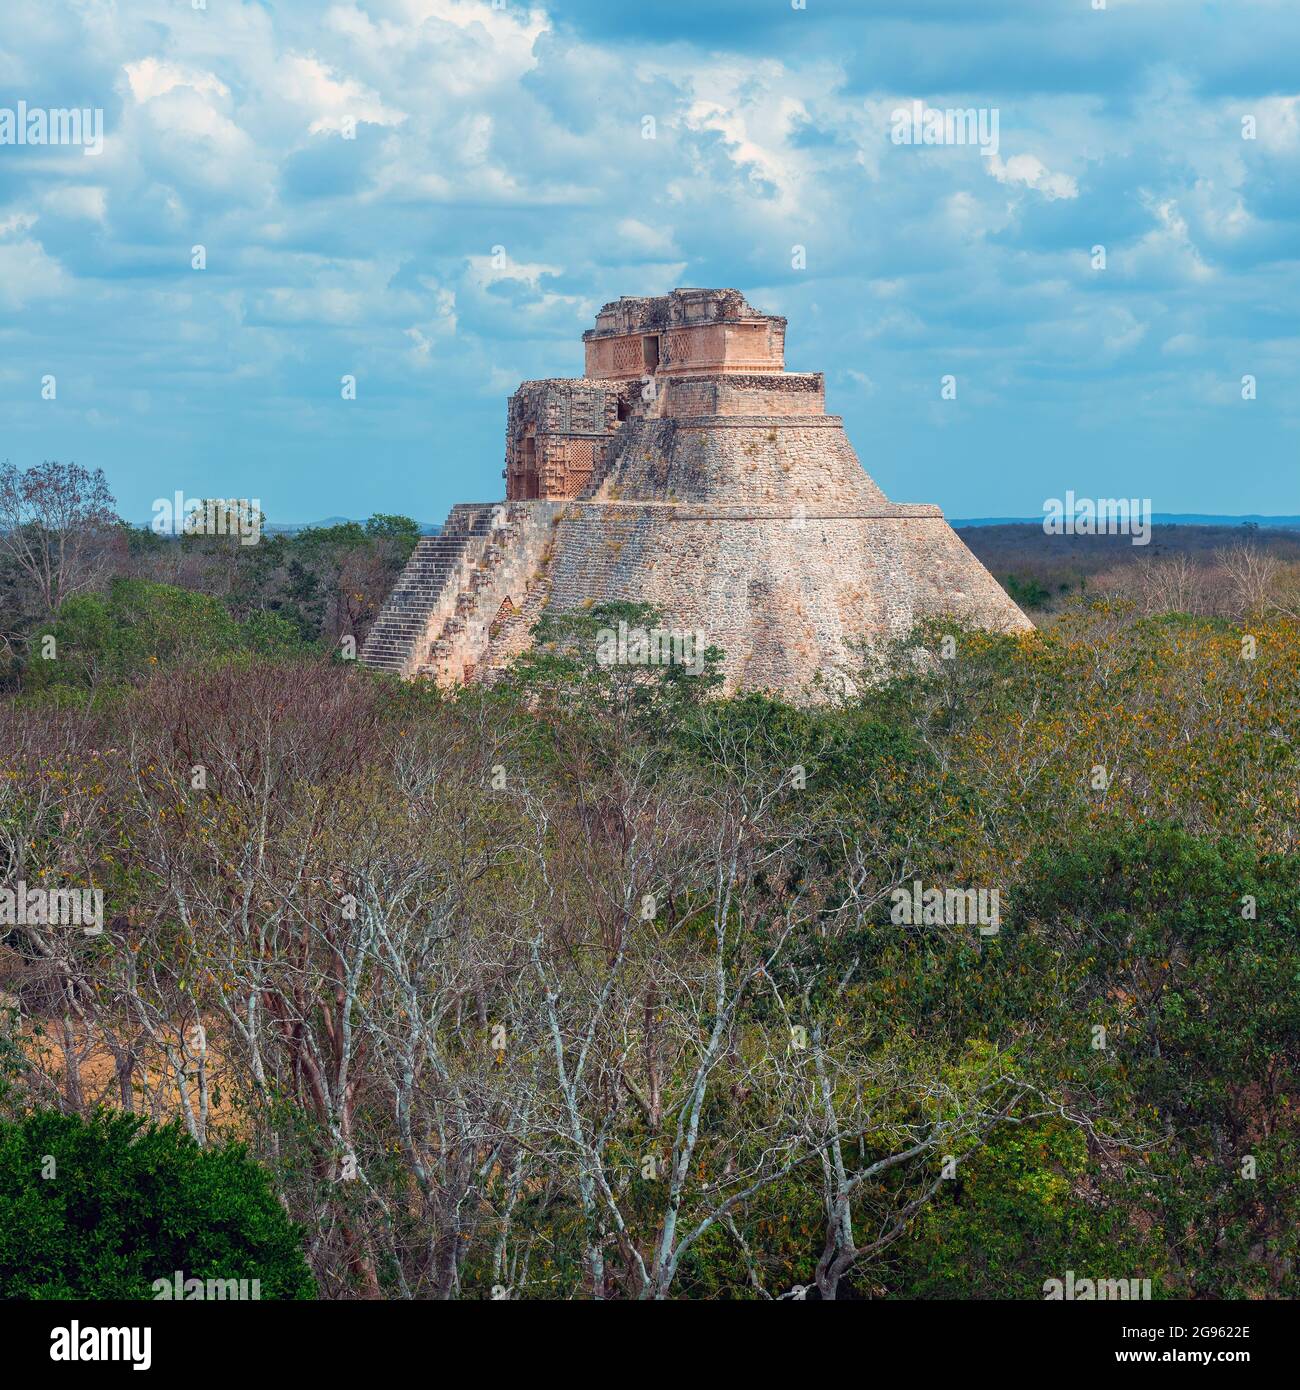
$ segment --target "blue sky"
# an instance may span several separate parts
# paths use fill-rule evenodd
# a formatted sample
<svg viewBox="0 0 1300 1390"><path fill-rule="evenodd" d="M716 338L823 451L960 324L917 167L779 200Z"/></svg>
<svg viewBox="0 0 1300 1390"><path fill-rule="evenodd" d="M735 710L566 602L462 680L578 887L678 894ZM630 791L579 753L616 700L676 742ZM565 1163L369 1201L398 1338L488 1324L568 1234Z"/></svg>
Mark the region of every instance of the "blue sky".
<svg viewBox="0 0 1300 1390"><path fill-rule="evenodd" d="M581 333L605 300L686 285L735 285L761 310L788 316L787 366L827 372L828 409L843 415L862 462L895 500L936 501L952 516L1037 515L1049 496L1147 496L1156 511L1300 513L1300 3L1281 0L973 0L688 0L560 0L545 6L467 0L100 0L8 0L0 41L0 108L103 107L104 149L0 145L0 454L23 466L51 457L104 467L123 513L143 521L158 496L257 496L274 522L396 511L438 521L453 502L500 496L506 397L520 379L581 373ZM894 144L890 114L911 103L998 111L999 150ZM957 400L940 399L943 376L957 377ZM341 399L343 375L357 377L357 400Z"/></svg>

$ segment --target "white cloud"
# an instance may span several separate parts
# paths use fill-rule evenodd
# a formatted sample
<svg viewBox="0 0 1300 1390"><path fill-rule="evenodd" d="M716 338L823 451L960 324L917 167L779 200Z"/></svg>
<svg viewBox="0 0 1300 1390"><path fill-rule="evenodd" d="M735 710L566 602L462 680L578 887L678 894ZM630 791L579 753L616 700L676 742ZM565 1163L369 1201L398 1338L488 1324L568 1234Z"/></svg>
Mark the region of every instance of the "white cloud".
<svg viewBox="0 0 1300 1390"><path fill-rule="evenodd" d="M310 133L341 132L346 121L384 126L397 126L407 119L406 114L385 104L378 94L350 77L339 77L330 66L311 56L294 55L284 60L281 94L290 101L305 108L312 117L308 129Z"/></svg>
<svg viewBox="0 0 1300 1390"><path fill-rule="evenodd" d="M1139 276L1159 280L1203 282L1213 278L1214 271L1206 264L1192 239L1187 221L1174 198L1156 198L1144 190L1141 195L1144 204L1156 219L1158 225L1141 238L1137 245L1119 257L1120 273L1135 277Z"/></svg>
<svg viewBox="0 0 1300 1390"><path fill-rule="evenodd" d="M1197 180L1191 199L1199 225L1216 241L1235 241L1252 230L1254 222L1239 191L1220 189L1213 179L1203 178Z"/></svg>
<svg viewBox="0 0 1300 1390"><path fill-rule="evenodd" d="M1193 334L1181 333L1172 336L1165 341L1161 348L1162 354L1170 356L1189 356L1200 352L1202 348L1201 340Z"/></svg>
<svg viewBox="0 0 1300 1390"><path fill-rule="evenodd" d="M229 88L212 73L193 70L153 57L147 57L125 65L125 70L132 95L137 103L144 104L181 87L186 87L201 95L210 95L226 98L230 95Z"/></svg>
<svg viewBox="0 0 1300 1390"><path fill-rule="evenodd" d="M810 152L792 144L792 137L809 118L809 102L826 91L828 75L823 67L800 71L770 60L755 65L721 61L697 66L690 73L692 99L681 119L685 129L695 134L720 134L729 160L748 182L762 181L776 190L779 210L785 215L807 204L801 201L816 165Z"/></svg>
<svg viewBox="0 0 1300 1390"><path fill-rule="evenodd" d="M1112 355L1121 355L1130 351L1139 345L1146 335L1149 325L1138 320L1132 312L1125 308L1116 308L1111 312L1109 330L1104 334L1103 341L1106 351Z"/></svg>
<svg viewBox="0 0 1300 1390"><path fill-rule="evenodd" d="M550 25L544 10L516 5L496 8L482 0L393 0L399 16L377 20L355 4L335 4L324 14L325 29L343 38L358 67L409 86L411 95L427 106L455 102L517 80L538 65L533 46Z"/></svg>
<svg viewBox="0 0 1300 1390"><path fill-rule="evenodd" d="M454 338L457 330L456 299L454 291L440 287L422 276L420 285L433 295L432 315L419 323L413 324L405 330L405 335L411 342L410 356L417 366L426 366L432 364L434 351L439 339Z"/></svg>
<svg viewBox="0 0 1300 1390"><path fill-rule="evenodd" d="M1289 152L1300 148L1300 95L1264 98L1254 104L1246 114L1255 114L1257 127L1256 138L1263 147L1273 152Z"/></svg>
<svg viewBox="0 0 1300 1390"><path fill-rule="evenodd" d="M107 191L104 187L84 185L68 185L51 189L42 196L41 203L43 210L57 217L75 220L83 220L103 223L105 219L107 204Z"/></svg>
<svg viewBox="0 0 1300 1390"><path fill-rule="evenodd" d="M617 224L616 233L622 246L636 252L641 252L652 255L674 255L673 236L670 229L650 227L645 223L633 218L624 218Z"/></svg>
<svg viewBox="0 0 1300 1390"><path fill-rule="evenodd" d="M1077 182L1073 177L1063 173L1053 173L1033 154L1015 155L1004 162L997 153L988 158L989 173L999 182L1005 184L1021 183L1040 193L1049 200L1073 199L1078 196Z"/></svg>
<svg viewBox="0 0 1300 1390"><path fill-rule="evenodd" d="M35 214L21 211L16 211L8 216L0 219L0 238L5 238L15 232L25 232L36 224L37 218Z"/></svg>
<svg viewBox="0 0 1300 1390"><path fill-rule="evenodd" d="M59 263L49 256L39 241L24 237L17 240L0 240L0 306L17 311L33 301L59 296L67 292L71 283ZM13 226L21 232L25 227L13 219L0 225L0 233Z"/></svg>
<svg viewBox="0 0 1300 1390"><path fill-rule="evenodd" d="M515 262L507 256L500 258L500 263L491 255L473 255L468 257L469 277L472 284L481 289L499 281L508 280L518 281L527 285L534 290L540 290L540 280L543 275L557 275L562 273L562 267L553 264Z"/></svg>
<svg viewBox="0 0 1300 1390"><path fill-rule="evenodd" d="M322 287L285 287L273 288L255 297L255 309L259 318L275 323L288 324L321 323L339 325L355 324L362 320L368 309L365 297L357 290L326 286Z"/></svg>

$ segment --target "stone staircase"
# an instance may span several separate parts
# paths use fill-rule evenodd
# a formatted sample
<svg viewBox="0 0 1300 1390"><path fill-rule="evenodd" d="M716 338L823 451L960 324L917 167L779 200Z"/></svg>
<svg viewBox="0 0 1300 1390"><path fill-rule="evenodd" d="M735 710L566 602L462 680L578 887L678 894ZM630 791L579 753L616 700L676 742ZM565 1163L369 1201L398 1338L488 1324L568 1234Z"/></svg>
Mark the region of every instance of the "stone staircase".
<svg viewBox="0 0 1300 1390"><path fill-rule="evenodd" d="M455 593L458 607L464 595L460 592L468 576L473 583L471 567L489 542L495 508L493 504L459 504L453 508L440 535L421 538L365 640L359 657L363 663L372 668L407 676L426 663L427 655L421 649L438 609Z"/></svg>
<svg viewBox="0 0 1300 1390"><path fill-rule="evenodd" d="M600 496L602 487L608 477L616 473L622 453L636 436L634 428L644 419L658 417L662 409L663 397L661 393L643 411L639 411L621 424L605 441L600 463L594 468L586 484L578 493L575 500L595 499Z"/></svg>
<svg viewBox="0 0 1300 1390"><path fill-rule="evenodd" d="M415 662L414 674L432 677L442 685L475 680L499 633L516 611L513 597L518 595L522 609L529 577L530 555L535 551L539 533L530 509L553 510L544 504L506 503L478 552L474 565L465 574L450 611L422 657Z"/></svg>

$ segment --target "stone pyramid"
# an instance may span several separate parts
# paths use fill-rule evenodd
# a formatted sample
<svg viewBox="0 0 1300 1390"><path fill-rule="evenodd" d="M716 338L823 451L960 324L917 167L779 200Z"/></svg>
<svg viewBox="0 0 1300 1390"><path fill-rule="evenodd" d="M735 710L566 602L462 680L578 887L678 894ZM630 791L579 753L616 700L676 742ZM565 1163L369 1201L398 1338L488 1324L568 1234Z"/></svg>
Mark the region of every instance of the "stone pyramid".
<svg viewBox="0 0 1300 1390"><path fill-rule="evenodd" d="M860 649L904 634L921 618L944 616L1003 632L1027 629L1030 623L932 505L891 503L863 469L837 416L825 414L823 374L784 371L785 319L757 313L736 290L679 289L659 297L625 297L604 307L585 336L585 376L524 382L508 403L504 502L457 505L439 537L422 539L364 643L362 661L407 676L426 674L443 683L490 679L527 645L537 616L619 599L653 604L669 634L694 634L724 651L724 690L765 689L793 698L813 698L850 686L861 665ZM668 648L651 644L652 661Z"/></svg>

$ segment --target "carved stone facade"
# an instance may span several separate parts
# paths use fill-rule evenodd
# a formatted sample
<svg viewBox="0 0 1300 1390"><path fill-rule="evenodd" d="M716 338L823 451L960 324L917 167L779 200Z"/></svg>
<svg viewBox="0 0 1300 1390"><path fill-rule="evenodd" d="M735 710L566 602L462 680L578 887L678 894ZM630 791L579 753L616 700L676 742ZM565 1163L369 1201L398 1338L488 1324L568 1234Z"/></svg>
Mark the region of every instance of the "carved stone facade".
<svg viewBox="0 0 1300 1390"><path fill-rule="evenodd" d="M863 648L907 633L920 618L945 615L992 629L1016 631L1032 626L932 505L891 503L862 468L837 416L825 414L823 374L784 371L785 319L757 313L736 290L685 290L658 297L626 297L605 306L584 338L587 371L583 378L525 382L510 399L507 418L506 503L457 506L441 536L422 541L365 643L363 661L404 675L427 674L444 683L488 679L525 646L537 616L623 598L656 606L666 628L696 632L723 651L725 690L768 689L793 698L817 698L852 685L861 670Z"/></svg>
<svg viewBox="0 0 1300 1390"><path fill-rule="evenodd" d="M602 308L594 329L584 333L586 377L620 379L699 372L718 373L783 372L786 319L757 313L735 290L680 289L661 297L624 297Z"/></svg>
<svg viewBox="0 0 1300 1390"><path fill-rule="evenodd" d="M524 383L509 400L507 416L506 495L508 501L543 500L576 497L585 487L603 459L606 444L629 414L627 385L619 381L554 379Z"/></svg>
<svg viewBox="0 0 1300 1390"><path fill-rule="evenodd" d="M761 407L763 413L822 413L821 375L784 373L785 319L758 313L734 290L682 289L661 297L625 297L602 308L595 328L584 333L585 371L583 379L554 379L524 382L508 403L505 477L508 501L551 500L579 497L602 465L608 442L626 420L644 415L733 414Z"/></svg>

